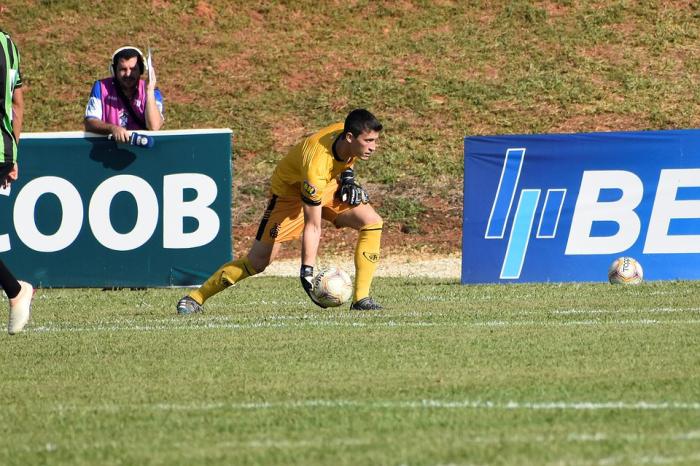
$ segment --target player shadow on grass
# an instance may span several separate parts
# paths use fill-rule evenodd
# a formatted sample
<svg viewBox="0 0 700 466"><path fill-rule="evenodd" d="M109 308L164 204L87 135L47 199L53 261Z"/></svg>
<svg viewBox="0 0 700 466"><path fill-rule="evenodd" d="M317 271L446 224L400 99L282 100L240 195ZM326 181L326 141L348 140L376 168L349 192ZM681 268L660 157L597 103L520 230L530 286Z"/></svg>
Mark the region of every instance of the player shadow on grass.
<svg viewBox="0 0 700 466"><path fill-rule="evenodd" d="M120 171L126 168L136 160L136 155L131 151L123 148L114 141L101 137L85 139L92 145L89 155L91 160L101 163L104 168Z"/></svg>

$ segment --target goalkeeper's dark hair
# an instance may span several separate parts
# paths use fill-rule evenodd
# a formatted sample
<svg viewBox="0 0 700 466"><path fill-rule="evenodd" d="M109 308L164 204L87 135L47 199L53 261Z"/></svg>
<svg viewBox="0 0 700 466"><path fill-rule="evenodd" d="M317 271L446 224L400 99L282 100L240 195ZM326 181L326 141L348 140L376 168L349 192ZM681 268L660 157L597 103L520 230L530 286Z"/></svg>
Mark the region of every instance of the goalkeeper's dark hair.
<svg viewBox="0 0 700 466"><path fill-rule="evenodd" d="M344 133L350 132L355 138L366 131L373 131L380 132L383 128L382 124L378 121L374 115L365 109L355 109L348 114L344 123Z"/></svg>

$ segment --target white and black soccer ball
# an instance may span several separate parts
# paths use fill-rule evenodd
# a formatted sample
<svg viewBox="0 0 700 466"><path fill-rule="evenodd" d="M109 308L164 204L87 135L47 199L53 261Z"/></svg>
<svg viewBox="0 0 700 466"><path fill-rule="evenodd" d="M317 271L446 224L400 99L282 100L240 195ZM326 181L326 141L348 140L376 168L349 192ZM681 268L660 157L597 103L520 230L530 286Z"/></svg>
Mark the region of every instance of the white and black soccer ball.
<svg viewBox="0 0 700 466"><path fill-rule="evenodd" d="M620 257L614 261L609 268L608 273L608 278L611 284L640 284L643 280L643 269L640 263L632 257Z"/></svg>
<svg viewBox="0 0 700 466"><path fill-rule="evenodd" d="M345 271L338 267L333 267L324 268L314 277L312 282L313 288L313 293L318 302L328 307L337 307L347 302L351 297L353 290L352 281L350 277Z"/></svg>

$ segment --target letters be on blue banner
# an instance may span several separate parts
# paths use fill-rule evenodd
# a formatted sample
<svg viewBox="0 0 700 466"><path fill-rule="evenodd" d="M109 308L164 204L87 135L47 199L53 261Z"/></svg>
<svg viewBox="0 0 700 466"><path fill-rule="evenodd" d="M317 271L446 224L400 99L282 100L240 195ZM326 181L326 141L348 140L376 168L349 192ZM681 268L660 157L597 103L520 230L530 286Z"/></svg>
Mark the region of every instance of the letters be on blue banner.
<svg viewBox="0 0 700 466"><path fill-rule="evenodd" d="M104 137L80 132L23 134L20 140L20 178L8 189L0 190L0 255L17 277L43 287L115 287L182 286L200 283L223 263L231 259L231 131L227 129L149 132L155 140L153 147L147 148L118 144Z"/></svg>
<svg viewBox="0 0 700 466"><path fill-rule="evenodd" d="M490 136L465 138L464 149L465 178L464 185L462 283L606 281L608 267L616 257L631 256L642 262L647 280L700 279L700 130L673 130L664 131Z"/></svg>

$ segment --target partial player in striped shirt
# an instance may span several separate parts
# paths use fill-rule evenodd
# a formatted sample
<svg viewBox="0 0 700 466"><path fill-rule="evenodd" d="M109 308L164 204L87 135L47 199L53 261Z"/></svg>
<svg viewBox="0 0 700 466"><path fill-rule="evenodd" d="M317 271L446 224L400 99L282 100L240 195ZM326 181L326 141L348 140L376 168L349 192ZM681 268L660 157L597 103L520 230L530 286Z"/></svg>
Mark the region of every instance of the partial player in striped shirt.
<svg viewBox="0 0 700 466"><path fill-rule="evenodd" d="M8 34L0 30L0 116L2 120L0 127L0 154L2 158L0 165L0 185L5 189L18 178L17 153L18 143L22 125L24 110L24 105L20 65L20 53ZM4 263L0 259L0 284L8 297L10 305L8 327L8 332L12 335L23 330L29 320L31 304L34 290L31 284L16 279Z"/></svg>

